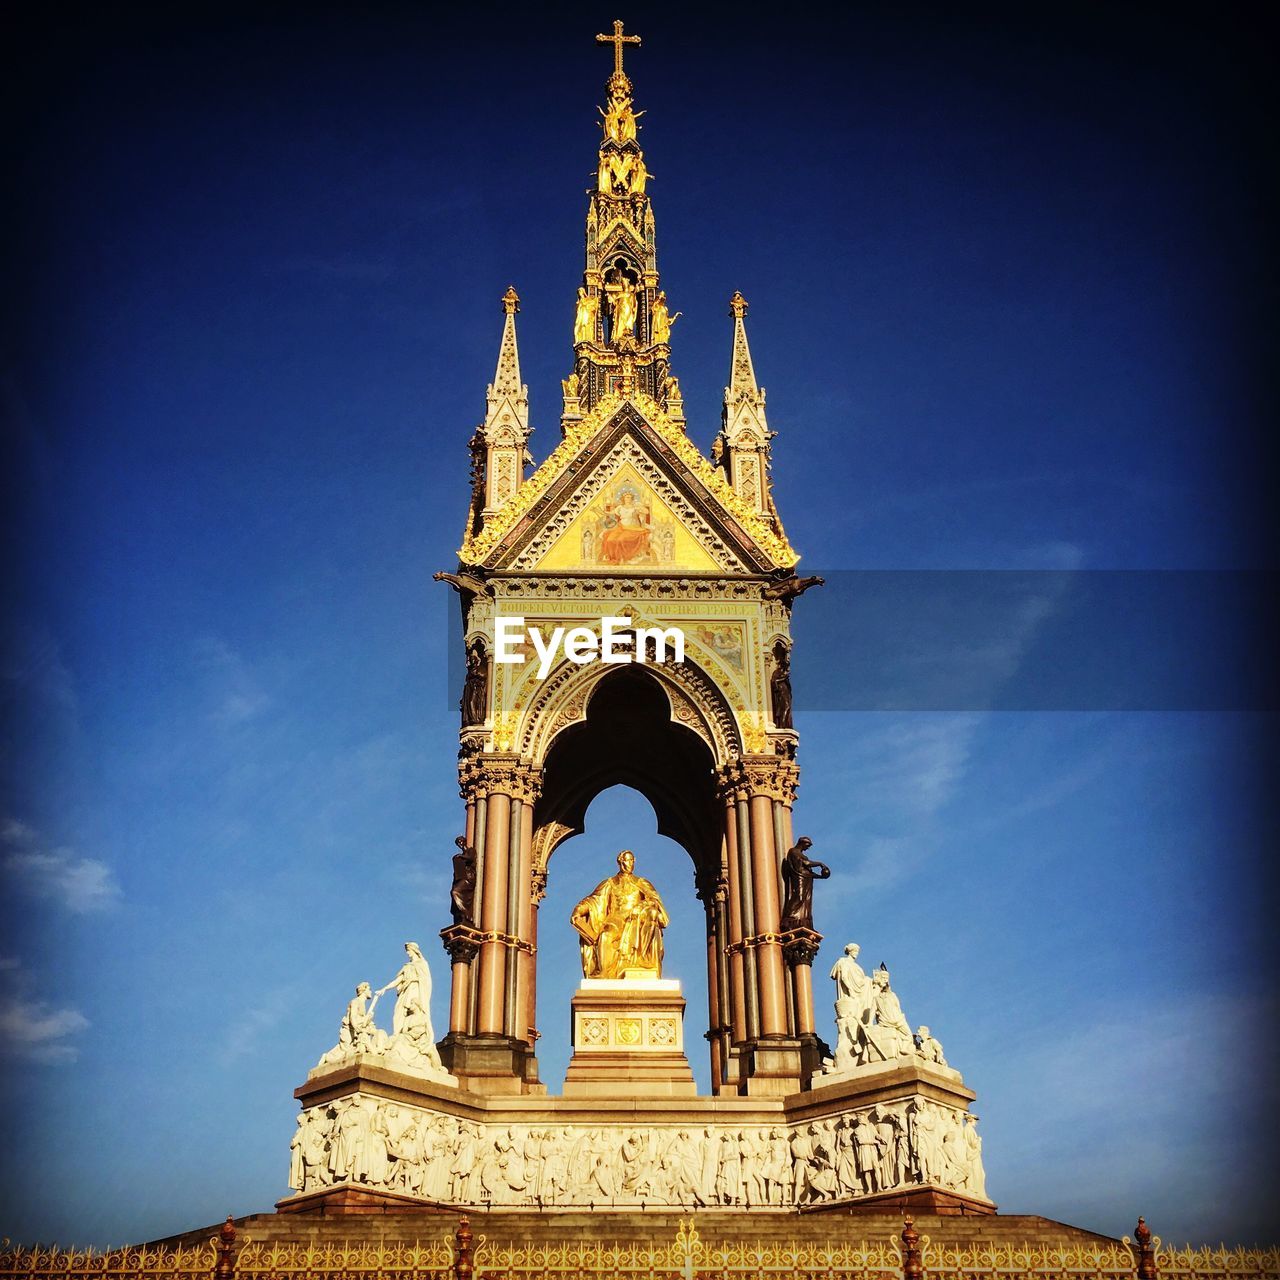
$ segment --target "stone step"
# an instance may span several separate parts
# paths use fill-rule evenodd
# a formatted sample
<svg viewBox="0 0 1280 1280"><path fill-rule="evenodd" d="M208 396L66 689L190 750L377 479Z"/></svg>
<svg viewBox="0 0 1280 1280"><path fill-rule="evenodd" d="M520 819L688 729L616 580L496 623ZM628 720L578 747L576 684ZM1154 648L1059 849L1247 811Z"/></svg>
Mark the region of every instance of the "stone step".
<svg viewBox="0 0 1280 1280"><path fill-rule="evenodd" d="M576 1241L649 1244L673 1239L684 1215L668 1211L621 1213L566 1211L521 1212L477 1210L468 1215L475 1238L483 1237L492 1245L540 1245ZM460 1216L451 1211L390 1211L327 1216L294 1214L257 1214L236 1221L239 1238L263 1244L338 1244L373 1241L393 1245L436 1241L452 1236ZM898 1238L904 1225L901 1212L853 1211L804 1214L762 1211L728 1212L714 1210L695 1215L700 1238L709 1245L758 1241L763 1244L881 1241ZM1058 1246L1088 1241L1111 1244L1111 1238L1035 1215L952 1216L915 1212L916 1229L936 1246L958 1246L982 1243ZM155 1243L189 1244L205 1240L218 1231L218 1224Z"/></svg>

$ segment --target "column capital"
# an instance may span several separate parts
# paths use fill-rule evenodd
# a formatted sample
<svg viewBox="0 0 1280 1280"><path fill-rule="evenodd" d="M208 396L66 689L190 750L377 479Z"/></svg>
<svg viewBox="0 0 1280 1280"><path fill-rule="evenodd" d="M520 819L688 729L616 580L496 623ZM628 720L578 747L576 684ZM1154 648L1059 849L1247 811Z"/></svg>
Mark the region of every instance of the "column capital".
<svg viewBox="0 0 1280 1280"><path fill-rule="evenodd" d="M795 800L799 783L799 766L792 760L773 755L754 754L739 757L726 763L716 771L717 793L722 800L735 800L764 795L790 806Z"/></svg>
<svg viewBox="0 0 1280 1280"><path fill-rule="evenodd" d="M494 794L503 794L513 799L532 805L537 799L541 790L542 770L531 761L517 755L501 753L479 753L462 759L458 767L460 791L463 799L468 802Z"/></svg>
<svg viewBox="0 0 1280 1280"><path fill-rule="evenodd" d="M713 908L717 903L725 901L727 897L727 878L721 870L713 873L698 874L695 879L695 896L709 909Z"/></svg>
<svg viewBox="0 0 1280 1280"><path fill-rule="evenodd" d="M484 938L482 933L468 925L456 925L439 932L443 945L453 964L469 964L475 957Z"/></svg>
<svg viewBox="0 0 1280 1280"><path fill-rule="evenodd" d="M786 932L781 936L784 955L790 965L811 965L818 952L823 936L815 931L808 929L794 929Z"/></svg>
<svg viewBox="0 0 1280 1280"><path fill-rule="evenodd" d="M531 874L531 901L535 906L545 898L547 890L548 876L547 868L535 868Z"/></svg>

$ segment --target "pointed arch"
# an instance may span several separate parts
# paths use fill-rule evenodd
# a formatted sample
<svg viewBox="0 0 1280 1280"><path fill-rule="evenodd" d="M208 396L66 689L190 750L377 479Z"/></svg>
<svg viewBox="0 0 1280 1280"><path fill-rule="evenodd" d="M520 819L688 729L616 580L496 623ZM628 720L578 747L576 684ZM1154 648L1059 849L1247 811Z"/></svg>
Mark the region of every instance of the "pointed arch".
<svg viewBox="0 0 1280 1280"><path fill-rule="evenodd" d="M595 662L580 665L563 659L548 675L523 714L517 736L519 754L540 766L544 765L554 739L568 727L586 720L590 700L601 683L626 671L637 671L655 680L667 700L670 720L699 736L711 751L713 767L719 767L741 755L744 748L742 731L734 711L721 690L719 682L688 656L683 663L634 663L621 667Z"/></svg>
<svg viewBox="0 0 1280 1280"><path fill-rule="evenodd" d="M584 830L587 808L600 793L619 784L633 788L647 800L655 812L659 833L678 842L689 854L700 880L715 880L721 867L721 836L715 794L716 745L702 714L679 685L658 678L662 667L634 664L597 671L587 691L572 690L562 701L573 711L573 718L557 725L541 754L542 791L534 813L533 867L543 873L558 845Z"/></svg>

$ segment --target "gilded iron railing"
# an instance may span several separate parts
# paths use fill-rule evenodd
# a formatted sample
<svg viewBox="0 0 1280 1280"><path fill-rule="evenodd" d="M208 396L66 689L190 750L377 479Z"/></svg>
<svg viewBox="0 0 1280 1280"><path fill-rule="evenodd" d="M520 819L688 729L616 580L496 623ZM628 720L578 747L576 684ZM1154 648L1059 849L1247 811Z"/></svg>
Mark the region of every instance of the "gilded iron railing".
<svg viewBox="0 0 1280 1280"><path fill-rule="evenodd" d="M1140 1220L1134 1236L1118 1243L1080 1242L1060 1246L981 1244L958 1247L935 1245L916 1232L909 1217L899 1238L867 1242L754 1242L711 1244L701 1240L694 1217L685 1217L671 1240L639 1246L577 1241L497 1247L473 1236L465 1217L453 1238L405 1243L268 1243L239 1239L230 1219L210 1241L187 1247L144 1246L104 1251L0 1246L0 1280L296 1280L530 1280L534 1277L583 1277L592 1280L984 1280L1274 1280L1280 1280L1280 1249L1164 1248Z"/></svg>
<svg viewBox="0 0 1280 1280"><path fill-rule="evenodd" d="M238 1280L325 1280L329 1277L359 1277L365 1280L435 1280L454 1280L456 1258L451 1242L446 1240L405 1244L335 1244L327 1243L247 1244L236 1259L235 1276Z"/></svg>
<svg viewBox="0 0 1280 1280"><path fill-rule="evenodd" d="M1156 1256L1158 1275L1169 1280L1203 1280L1207 1277L1220 1278L1224 1280L1266 1280L1280 1275L1280 1248L1250 1249L1221 1247L1215 1248L1158 1249Z"/></svg>
<svg viewBox="0 0 1280 1280"><path fill-rule="evenodd" d="M793 1277L856 1277L860 1280L900 1280L902 1273L899 1252L891 1242L814 1244L745 1242L740 1244L710 1245L701 1240L693 1218L684 1218L670 1243L641 1247L592 1243L569 1243L543 1246L489 1247L481 1240L475 1249L475 1280L527 1280L540 1276L588 1276L596 1280L709 1280L713 1277L732 1277L736 1280L782 1280Z"/></svg>
<svg viewBox="0 0 1280 1280"><path fill-rule="evenodd" d="M1112 1277L1135 1277L1134 1252L1124 1244L1074 1243L1063 1246L980 1244L961 1248L928 1246L923 1250L925 1274L932 1280L1013 1280L1020 1277L1032 1277L1038 1280L1101 1280Z"/></svg>
<svg viewBox="0 0 1280 1280"><path fill-rule="evenodd" d="M107 1250L61 1250L56 1247L10 1247L7 1241L0 1245L0 1277L4 1280L55 1280L58 1276L72 1280L210 1280L216 1265L216 1250L211 1240L200 1245L184 1248L142 1246Z"/></svg>

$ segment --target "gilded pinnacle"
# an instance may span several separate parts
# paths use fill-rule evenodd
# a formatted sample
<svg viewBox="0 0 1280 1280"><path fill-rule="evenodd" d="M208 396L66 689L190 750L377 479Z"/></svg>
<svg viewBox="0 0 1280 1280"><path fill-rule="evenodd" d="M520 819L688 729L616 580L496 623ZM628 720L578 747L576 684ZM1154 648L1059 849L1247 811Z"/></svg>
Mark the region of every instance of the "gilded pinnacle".
<svg viewBox="0 0 1280 1280"><path fill-rule="evenodd" d="M736 290L730 300L730 315L735 318L744 318L748 309L748 304L746 300L740 292Z"/></svg>
<svg viewBox="0 0 1280 1280"><path fill-rule="evenodd" d="M504 314L516 314L519 310L519 297L515 290L513 285L509 285L507 290L502 299Z"/></svg>

